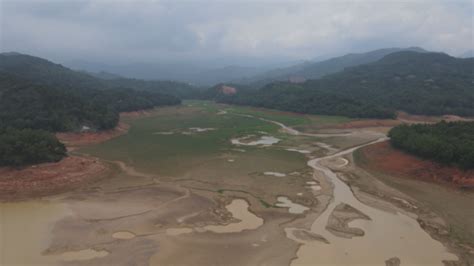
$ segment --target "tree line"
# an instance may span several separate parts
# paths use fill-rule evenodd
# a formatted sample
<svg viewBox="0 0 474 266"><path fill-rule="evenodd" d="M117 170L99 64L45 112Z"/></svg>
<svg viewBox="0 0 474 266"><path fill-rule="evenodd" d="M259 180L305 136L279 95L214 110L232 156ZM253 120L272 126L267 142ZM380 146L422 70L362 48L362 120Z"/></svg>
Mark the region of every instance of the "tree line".
<svg viewBox="0 0 474 266"><path fill-rule="evenodd" d="M380 60L373 63L348 68L343 71L317 79L298 84L287 82L275 82L260 88L238 87L238 93L231 95L216 93L216 87L209 89L206 96L211 99L226 103L255 106L304 113L334 115L365 118L394 118L397 111L404 111L414 114L434 115L453 114L463 116L474 116L474 87L472 83L474 79L474 59L462 59L451 57L445 54L433 53L398 52L386 56Z"/></svg>
<svg viewBox="0 0 474 266"><path fill-rule="evenodd" d="M13 76L7 73L0 73L0 165L19 166L44 162L57 161L67 155L63 144L59 142L53 132L78 131L85 127L98 131L114 128L119 120L119 113L152 108L156 106L175 105L182 101L177 97L156 92L135 90L127 88L103 89L73 89L26 81L17 76Z"/></svg>
<svg viewBox="0 0 474 266"><path fill-rule="evenodd" d="M458 166L464 169L474 169L474 122L443 122L435 124L425 124L403 125L397 126L390 130L389 135L391 144L397 148L426 159L430 159L443 164L448 164Z"/></svg>

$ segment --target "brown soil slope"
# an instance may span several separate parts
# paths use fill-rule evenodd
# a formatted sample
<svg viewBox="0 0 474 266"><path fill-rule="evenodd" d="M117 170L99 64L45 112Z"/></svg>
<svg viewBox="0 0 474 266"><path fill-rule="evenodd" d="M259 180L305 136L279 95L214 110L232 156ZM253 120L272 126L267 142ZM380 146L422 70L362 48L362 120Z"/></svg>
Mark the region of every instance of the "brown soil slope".
<svg viewBox="0 0 474 266"><path fill-rule="evenodd" d="M129 127L127 124L120 122L116 128L110 130L95 132L84 132L80 133L76 132L72 132L56 133L56 137L63 143L66 145L69 151L73 150L77 147L91 144L95 144L103 142L116 137L124 134L128 131Z"/></svg>
<svg viewBox="0 0 474 266"><path fill-rule="evenodd" d="M100 143L119 136L127 133L130 127L127 123L123 122L124 118L134 119L151 115L151 111L143 110L144 111L124 112L120 113L120 121L117 126L113 129L96 132L68 132L56 133L56 137L62 142L66 145L69 151L81 146Z"/></svg>
<svg viewBox="0 0 474 266"><path fill-rule="evenodd" d="M415 178L420 180L448 184L458 187L470 188L474 188L474 170L464 171L456 167L450 166L445 166L428 160L424 160L414 156L393 148L388 141L364 147L359 151L365 163L365 167L375 171L388 174L394 176L410 178Z"/></svg>
<svg viewBox="0 0 474 266"><path fill-rule="evenodd" d="M4 167L0 168L0 200L16 200L25 199L31 197L38 197L62 192L79 187L83 184L96 180L106 174L108 168L103 164L92 158L88 158L72 156L65 158L58 162L54 163L46 163L20 168L16 168Z"/></svg>

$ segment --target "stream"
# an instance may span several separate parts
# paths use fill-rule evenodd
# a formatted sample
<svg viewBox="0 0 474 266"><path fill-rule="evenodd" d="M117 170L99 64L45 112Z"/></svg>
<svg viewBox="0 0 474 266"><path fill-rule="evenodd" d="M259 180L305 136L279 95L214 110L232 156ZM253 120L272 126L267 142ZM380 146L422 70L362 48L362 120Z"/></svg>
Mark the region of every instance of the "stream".
<svg viewBox="0 0 474 266"><path fill-rule="evenodd" d="M397 256L401 261L401 265L443 265L442 260L457 260L457 256L448 252L446 248L421 228L415 218L402 213L389 212L366 205L357 199L348 185L339 179L334 171L320 163L326 160L339 158L367 145L386 140L386 136L380 136L377 140L320 158L310 159L307 163L316 173L321 172L333 185L332 200L323 212L313 221L310 229L311 233L327 240L328 244L321 241L304 241L297 238L293 232L297 230L304 230L309 228L285 228L287 237L301 244L291 265L383 265L386 260ZM67 204L51 201L33 200L19 203L0 203L0 265L54 265L60 260L75 260L106 256L106 251L85 250L59 255L48 255L42 254L49 246L55 223L72 214ZM326 226L333 211L341 203L347 204L369 216L371 220L355 220L349 223L349 227L360 228L365 232L364 236L349 238L339 237L327 230ZM247 202L241 199L235 199L227 208L238 221L227 225L209 225L203 230L218 233L238 232L255 229L263 224L263 220L249 211ZM279 122L253 117L279 125L287 134L322 137L335 135L329 134L309 134L300 132ZM136 237L129 232L121 231L112 236L120 241ZM282 198L282 202L295 213L310 213L311 210L295 209L291 202ZM190 227L165 233L175 235L194 232ZM119 165L133 175L149 177L123 165ZM189 190L184 195L163 205L189 196ZM351 135L350 132L336 135Z"/></svg>
<svg viewBox="0 0 474 266"><path fill-rule="evenodd" d="M401 261L401 265L444 265L442 260L458 260L457 256L451 253L439 242L435 240L426 232L420 226L416 219L401 213L393 213L380 210L364 204L357 199L348 185L339 179L335 172L321 164L322 161L339 157L349 154L362 147L387 140L387 136L382 136L374 141L341 151L335 154L309 160L307 164L317 172L321 172L333 183L333 196L332 200L325 210L313 223L311 227L311 233L318 235L328 240L329 244L318 241L299 241L292 232L302 228L286 228L287 237L296 241L302 243L297 253L297 258L292 261L291 265L384 265L386 260L397 256ZM349 227L361 228L365 233L362 237L345 238L336 236L326 229L330 215L341 202L347 204L369 216L371 220L355 220L349 223ZM336 136L329 134L309 134L300 132L279 122L264 119L263 120L279 125L287 134L323 137L328 136ZM347 132L339 135L350 135Z"/></svg>

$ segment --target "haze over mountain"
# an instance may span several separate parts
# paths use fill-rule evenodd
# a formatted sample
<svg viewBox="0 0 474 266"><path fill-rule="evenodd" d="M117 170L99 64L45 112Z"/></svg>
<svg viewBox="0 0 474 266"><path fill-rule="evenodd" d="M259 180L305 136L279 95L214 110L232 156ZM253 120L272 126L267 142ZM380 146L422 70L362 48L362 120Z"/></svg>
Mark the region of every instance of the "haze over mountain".
<svg viewBox="0 0 474 266"><path fill-rule="evenodd" d="M285 81L291 78L303 80L320 78L325 75L341 71L345 68L348 67L376 61L388 54L400 51L406 51L427 52L423 49L418 47L411 47L407 48L387 48L361 53L348 54L323 60L316 58L312 60L286 66L282 63L275 63L273 66L247 67L235 65L213 68L206 67L202 65L196 64L175 63L170 64L160 63L110 65L85 62L68 63L75 69L83 69L88 71L100 73L104 71L118 74L127 77L149 80L165 79L191 83L200 86L211 86L218 83L227 82L239 83L260 86L273 81ZM321 59L325 57L318 57Z"/></svg>
<svg viewBox="0 0 474 266"><path fill-rule="evenodd" d="M188 93L192 88L189 84L165 80L144 81L143 80L123 78L114 74L102 72L95 73L91 73L80 71L75 71L61 65L42 58L13 52L0 54L0 72L2 72L18 78L27 82L66 89L79 90L99 89L99 90L115 88L128 88L142 90L146 90L182 96L182 93Z"/></svg>
<svg viewBox="0 0 474 266"><path fill-rule="evenodd" d="M288 62L313 62L349 53L360 53L390 47L402 47L419 46L431 51L441 51L454 55L458 55L472 48L472 3L465 1L418 0L410 1L335 1L331 4L327 1L277 1L270 4L266 1L143 1L137 4L132 1L79 0L67 1L46 0L36 1L8 1L2 1L1 14L1 52L16 51L49 59L74 69L95 72L103 71L131 78L176 80L206 85L218 82L251 77L268 70L290 66ZM373 10L380 11L375 16Z"/></svg>
<svg viewBox="0 0 474 266"><path fill-rule="evenodd" d="M144 63L122 64L110 65L106 64L81 61L77 61L64 63L74 69L81 70L93 73L107 72L116 74L124 77L148 80L174 80L188 83L200 86L210 86L217 83L233 80L255 75L268 69L270 67L252 67L233 65L212 68L200 63L185 63L181 62L163 63L159 62L151 63Z"/></svg>
<svg viewBox="0 0 474 266"><path fill-rule="evenodd" d="M460 58L470 58L474 57L474 50L469 50L459 55Z"/></svg>
<svg viewBox="0 0 474 266"><path fill-rule="evenodd" d="M259 84L261 85L273 81L287 81L292 78L298 78L301 80L312 79L316 79L328 74L335 73L344 70L344 68L374 62L391 53L403 51L426 52L424 49L417 47L411 47L407 48L392 48L380 49L363 53L346 54L346 55L331 58L323 61L315 62L306 62L299 64L290 67L272 70L256 76L240 81L241 82L249 84Z"/></svg>
<svg viewBox="0 0 474 266"><path fill-rule="evenodd" d="M474 81L474 58L464 59L457 58L441 53L422 53L410 51L404 51L389 54L378 61L347 68L342 71L313 80L298 84L287 82L277 82L271 83L258 90L253 89L239 88L235 94L221 94L219 88L212 88L208 95L225 103L248 105L305 113L340 115L355 117L395 117L395 112L400 110L415 114L436 115L454 114L464 116L474 116L474 89L472 85Z"/></svg>

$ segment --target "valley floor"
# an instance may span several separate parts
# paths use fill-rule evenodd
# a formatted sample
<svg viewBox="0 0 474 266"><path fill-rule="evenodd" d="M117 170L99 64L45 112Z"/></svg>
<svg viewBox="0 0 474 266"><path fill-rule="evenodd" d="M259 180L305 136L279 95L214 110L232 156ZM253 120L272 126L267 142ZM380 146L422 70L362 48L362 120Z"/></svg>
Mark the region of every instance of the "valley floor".
<svg viewBox="0 0 474 266"><path fill-rule="evenodd" d="M97 158L101 164L109 166L108 176L65 193L14 203L0 203L0 240L5 244L0 251L1 265L249 265L385 265L440 265L468 265L473 262L472 243L472 228L460 226L460 221L446 219L443 206L438 202L426 200L437 195L448 201L457 197L458 190L448 190L443 193L423 188L422 182L413 180L424 192L425 198L412 195L411 187L393 185L388 178L355 165L352 153L362 147L384 141L386 129L395 122L362 122L340 117L306 116L260 109L221 105L209 102L189 101L184 106L160 108L139 117L122 117L122 122L130 126L126 134L118 134L109 141L76 146L70 153L81 158ZM460 212L470 212L474 199L468 191L458 208Z"/></svg>

